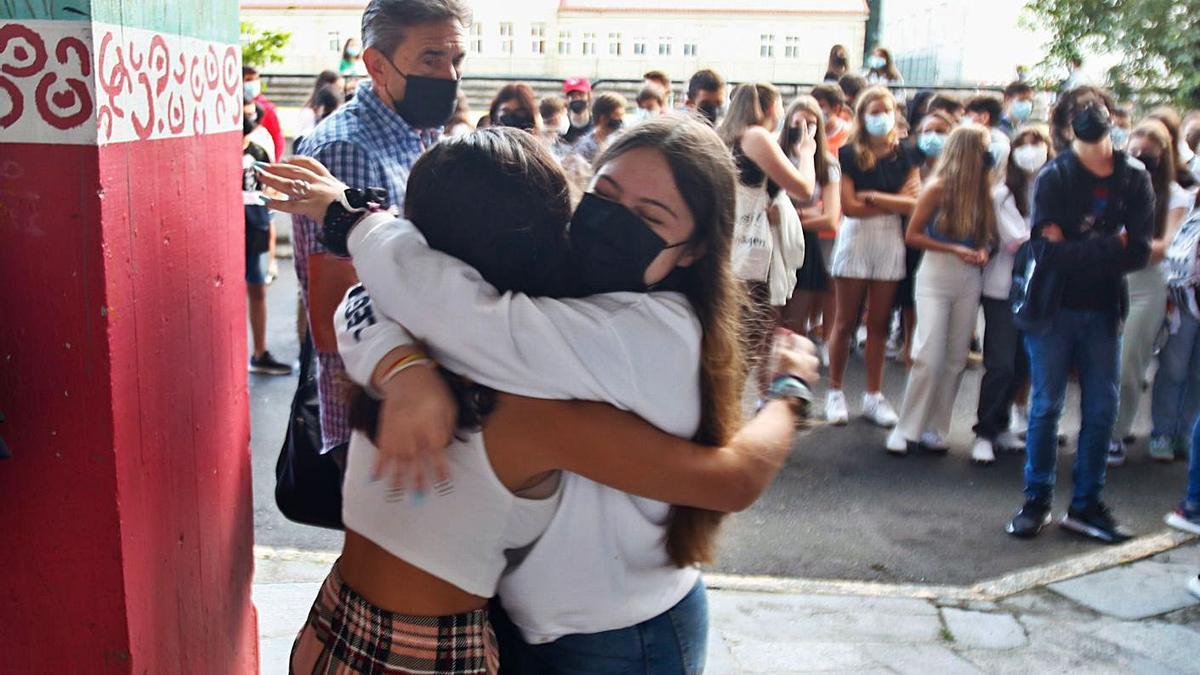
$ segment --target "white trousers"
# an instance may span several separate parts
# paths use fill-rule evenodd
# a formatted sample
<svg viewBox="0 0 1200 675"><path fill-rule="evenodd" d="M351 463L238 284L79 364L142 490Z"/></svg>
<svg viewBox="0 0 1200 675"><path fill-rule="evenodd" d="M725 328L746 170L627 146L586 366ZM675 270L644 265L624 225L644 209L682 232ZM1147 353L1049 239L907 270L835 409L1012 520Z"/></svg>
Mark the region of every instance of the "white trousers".
<svg viewBox="0 0 1200 675"><path fill-rule="evenodd" d="M913 341L913 365L909 373L897 428L905 439L916 443L924 431L935 431L946 437L949 432L954 403L966 365L972 336L976 325L982 290L982 269L966 264L953 254L927 250L915 277L915 301L916 323Z"/></svg>

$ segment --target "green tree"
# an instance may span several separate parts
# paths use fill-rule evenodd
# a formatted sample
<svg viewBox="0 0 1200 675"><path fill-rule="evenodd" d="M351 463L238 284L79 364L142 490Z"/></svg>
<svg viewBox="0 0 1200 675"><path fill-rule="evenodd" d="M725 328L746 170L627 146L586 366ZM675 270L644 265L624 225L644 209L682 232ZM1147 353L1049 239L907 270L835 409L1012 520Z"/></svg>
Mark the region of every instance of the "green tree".
<svg viewBox="0 0 1200 675"><path fill-rule="evenodd" d="M277 32L268 30L260 31L251 23L247 21L241 21L240 28L243 64L258 67L282 61L284 57L281 52L290 40L293 34L286 32Z"/></svg>
<svg viewBox="0 0 1200 675"><path fill-rule="evenodd" d="M1138 91L1146 100L1170 100L1184 107L1200 107L1200 15L1196 0L1029 0L1025 7L1025 25L1047 28L1051 34L1045 66L1060 66L1083 53L1113 53L1121 56L1121 61L1108 71L1109 87L1124 97Z"/></svg>

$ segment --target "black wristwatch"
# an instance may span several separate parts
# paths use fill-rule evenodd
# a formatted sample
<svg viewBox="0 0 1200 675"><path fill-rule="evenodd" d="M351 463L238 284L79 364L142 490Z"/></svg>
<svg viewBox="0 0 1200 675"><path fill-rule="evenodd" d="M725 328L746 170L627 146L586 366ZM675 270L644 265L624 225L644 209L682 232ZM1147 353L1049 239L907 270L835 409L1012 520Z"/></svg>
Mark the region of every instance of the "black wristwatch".
<svg viewBox="0 0 1200 675"><path fill-rule="evenodd" d="M351 230L366 214L383 210L383 206L387 201L387 191L382 188L347 188L338 198L328 206L319 238L321 242L330 252L342 257L349 257L348 238Z"/></svg>

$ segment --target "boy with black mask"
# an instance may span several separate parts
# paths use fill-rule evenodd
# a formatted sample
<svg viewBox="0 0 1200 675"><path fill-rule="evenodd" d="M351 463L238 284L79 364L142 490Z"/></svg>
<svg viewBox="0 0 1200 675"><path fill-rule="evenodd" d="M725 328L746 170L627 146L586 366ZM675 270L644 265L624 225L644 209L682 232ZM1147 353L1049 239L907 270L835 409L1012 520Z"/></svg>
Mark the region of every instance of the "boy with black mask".
<svg viewBox="0 0 1200 675"><path fill-rule="evenodd" d="M566 143L573 144L579 139L590 133L594 127L591 111L592 101L592 89L589 79L580 77L574 77L564 80L563 87L563 94L567 101L567 109L569 124L568 130L563 134L563 138Z"/></svg>
<svg viewBox="0 0 1200 675"><path fill-rule="evenodd" d="M1045 166L1037 179L1031 217L1033 239L1047 242L1036 265L1052 274L1050 312L1044 326L1025 335L1030 358L1033 389L1027 443L1025 503L1006 529L1016 537L1033 537L1050 521L1057 448L1057 426L1062 410L1068 374L1072 368L1078 372L1081 391L1082 424L1073 477L1074 494L1062 524L1065 528L1106 543L1118 543L1131 536L1120 529L1100 497L1105 480L1107 447L1117 413L1119 332L1128 302L1124 276L1147 265L1153 228L1154 196L1148 174L1142 166L1113 148L1110 137L1112 102L1104 91L1087 85L1066 94L1052 117L1070 122L1055 131L1070 140L1070 147Z"/></svg>

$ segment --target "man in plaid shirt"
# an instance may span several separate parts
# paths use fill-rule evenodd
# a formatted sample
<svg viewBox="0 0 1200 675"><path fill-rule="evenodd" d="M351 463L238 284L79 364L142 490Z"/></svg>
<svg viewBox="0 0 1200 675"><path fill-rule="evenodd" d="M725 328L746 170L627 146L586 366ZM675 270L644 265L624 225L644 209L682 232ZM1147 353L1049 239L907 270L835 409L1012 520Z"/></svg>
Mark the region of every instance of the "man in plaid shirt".
<svg viewBox="0 0 1200 675"><path fill-rule="evenodd" d="M364 11L362 22L364 61L371 79L360 83L353 99L319 124L296 148L296 153L319 160L341 181L355 188L384 187L392 208L401 213L409 170L424 149L438 141L443 123L454 109L461 70L469 15L463 4L454 0L372 0ZM344 366L338 354L333 314L348 289L358 281L351 263L328 252L318 239L319 226L309 218L293 216L294 263L317 355L323 452L337 451L334 458L342 464L349 439L348 407L340 388Z"/></svg>

